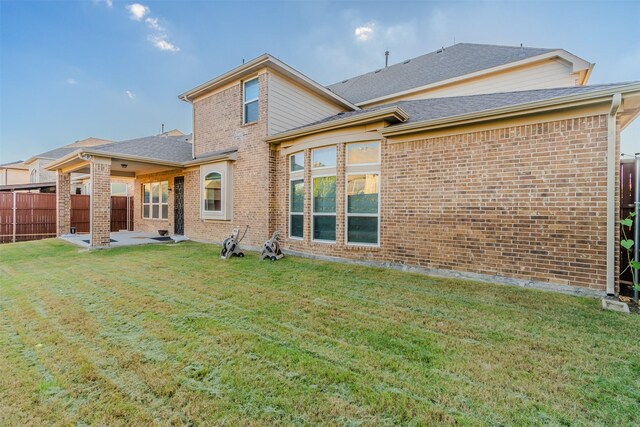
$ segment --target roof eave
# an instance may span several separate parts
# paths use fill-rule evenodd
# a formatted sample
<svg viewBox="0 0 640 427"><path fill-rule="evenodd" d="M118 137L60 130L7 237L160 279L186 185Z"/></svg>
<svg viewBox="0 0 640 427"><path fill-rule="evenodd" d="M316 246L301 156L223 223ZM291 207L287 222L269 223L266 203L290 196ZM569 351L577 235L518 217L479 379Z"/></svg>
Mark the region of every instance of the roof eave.
<svg viewBox="0 0 640 427"><path fill-rule="evenodd" d="M46 167L47 170L54 171L61 168L65 164L80 157L82 155L87 155L106 158L115 158L124 160L135 161L154 164L156 165L180 168L182 167L182 162L177 162L158 159L155 159L148 157L117 153L113 153L95 150L91 150L79 149L53 162Z"/></svg>
<svg viewBox="0 0 640 427"><path fill-rule="evenodd" d="M436 129L510 117L546 110L550 107L554 110L592 104L602 102L617 93L627 94L634 92L640 92L640 83L634 84L581 94L572 95L527 103L492 109L461 115L398 125L382 129L381 134L386 137L394 136Z"/></svg>
<svg viewBox="0 0 640 427"><path fill-rule="evenodd" d="M407 113L397 106L392 106L365 113L321 123L278 134L265 138L265 141L271 144L283 142L288 140L318 133L329 130L370 123L377 121L390 119L400 122L406 121L409 117Z"/></svg>

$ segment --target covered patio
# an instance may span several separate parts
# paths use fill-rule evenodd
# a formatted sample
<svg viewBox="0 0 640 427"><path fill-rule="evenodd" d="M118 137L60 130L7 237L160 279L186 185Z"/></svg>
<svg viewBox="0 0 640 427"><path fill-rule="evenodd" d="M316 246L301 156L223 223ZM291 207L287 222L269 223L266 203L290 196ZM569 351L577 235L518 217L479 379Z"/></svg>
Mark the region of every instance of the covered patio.
<svg viewBox="0 0 640 427"><path fill-rule="evenodd" d="M152 174L169 170L180 168L180 164L176 162L146 159L130 155L118 155L108 156L109 153L83 150L71 154L49 166L49 170L55 170L57 177L56 207L57 215L57 235L75 244L92 248L99 248L158 242L150 237L161 237L157 234L151 235L142 233L134 234L130 231L111 232L111 177L125 177L134 178L140 175ZM82 173L90 175L90 225L88 234L71 235L71 173ZM134 189L133 203L136 204L136 198ZM134 212L140 209L140 205L134 207Z"/></svg>

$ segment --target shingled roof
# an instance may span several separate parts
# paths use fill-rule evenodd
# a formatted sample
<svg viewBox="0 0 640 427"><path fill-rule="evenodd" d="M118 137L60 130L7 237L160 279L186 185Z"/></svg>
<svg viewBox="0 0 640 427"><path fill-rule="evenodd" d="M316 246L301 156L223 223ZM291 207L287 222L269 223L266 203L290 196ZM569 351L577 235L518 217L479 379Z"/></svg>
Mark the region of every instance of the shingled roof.
<svg viewBox="0 0 640 427"><path fill-rule="evenodd" d="M551 49L459 43L449 47L433 52L378 70L344 80L328 86L331 91L355 104L449 79L486 69L495 67L551 52L558 49Z"/></svg>
<svg viewBox="0 0 640 427"><path fill-rule="evenodd" d="M103 152L110 155L125 155L144 157L153 160L180 162L184 162L192 160L192 152L191 135L182 135L180 136L151 136L116 142L90 148L94 152Z"/></svg>
<svg viewBox="0 0 640 427"><path fill-rule="evenodd" d="M559 99L569 96L608 90L639 83L639 82L620 83L533 90L452 97L424 99L420 100L400 101L355 111L340 113L312 123L281 133L285 134L326 123L366 114L373 111L394 107L398 107L408 115L408 119L403 124L450 118L506 107L514 107L540 101ZM386 129L390 129L398 125L392 125ZM279 136L275 134L272 138Z"/></svg>

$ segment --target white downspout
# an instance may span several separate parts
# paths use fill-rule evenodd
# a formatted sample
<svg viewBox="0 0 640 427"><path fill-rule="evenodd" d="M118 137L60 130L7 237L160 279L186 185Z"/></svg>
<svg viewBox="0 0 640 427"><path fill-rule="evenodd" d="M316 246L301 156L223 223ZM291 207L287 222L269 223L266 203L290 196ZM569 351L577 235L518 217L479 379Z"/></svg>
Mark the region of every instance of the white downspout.
<svg viewBox="0 0 640 427"><path fill-rule="evenodd" d="M607 241L606 248L607 253L606 262L606 293L611 296L615 295L615 254L617 250L615 243L617 230L616 217L616 185L615 178L618 165L618 160L616 156L617 136L617 114L621 105L622 97L620 93L615 93L612 98L612 102L607 121L608 132L607 145L607 230L606 237Z"/></svg>

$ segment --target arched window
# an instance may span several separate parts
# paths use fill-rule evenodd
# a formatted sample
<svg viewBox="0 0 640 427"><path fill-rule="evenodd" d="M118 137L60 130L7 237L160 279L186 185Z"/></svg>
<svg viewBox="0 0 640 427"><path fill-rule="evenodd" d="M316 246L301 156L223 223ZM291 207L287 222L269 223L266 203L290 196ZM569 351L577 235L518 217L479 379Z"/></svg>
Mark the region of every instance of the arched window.
<svg viewBox="0 0 640 427"><path fill-rule="evenodd" d="M37 181L37 169L33 169L30 174L30 182L32 183L36 183Z"/></svg>
<svg viewBox="0 0 640 427"><path fill-rule="evenodd" d="M205 176L204 183L204 210L208 212L222 212L222 175L217 172L211 172Z"/></svg>

